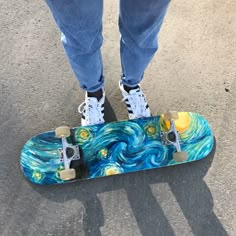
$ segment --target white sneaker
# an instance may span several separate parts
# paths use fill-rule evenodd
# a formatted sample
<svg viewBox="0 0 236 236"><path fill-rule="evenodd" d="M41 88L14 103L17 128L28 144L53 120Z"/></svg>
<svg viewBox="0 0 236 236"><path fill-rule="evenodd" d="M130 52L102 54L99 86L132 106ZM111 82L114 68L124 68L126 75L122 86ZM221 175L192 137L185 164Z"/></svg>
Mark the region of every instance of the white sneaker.
<svg viewBox="0 0 236 236"><path fill-rule="evenodd" d="M122 101L123 101L126 103L128 111L129 119L134 119L142 117L150 117L151 115L150 109L145 96L139 85L138 84L138 88L133 89L129 91L129 93L125 90L123 85L121 81L119 83L119 87L122 93L123 97L124 97Z"/></svg>
<svg viewBox="0 0 236 236"><path fill-rule="evenodd" d="M85 101L78 107L78 111L81 115L82 113L81 124L82 126L86 126L91 125L103 123L105 122L104 117L104 109L105 97L105 93L103 89L103 94L102 98L98 101L99 100L95 97L88 97L87 91L85 95Z"/></svg>

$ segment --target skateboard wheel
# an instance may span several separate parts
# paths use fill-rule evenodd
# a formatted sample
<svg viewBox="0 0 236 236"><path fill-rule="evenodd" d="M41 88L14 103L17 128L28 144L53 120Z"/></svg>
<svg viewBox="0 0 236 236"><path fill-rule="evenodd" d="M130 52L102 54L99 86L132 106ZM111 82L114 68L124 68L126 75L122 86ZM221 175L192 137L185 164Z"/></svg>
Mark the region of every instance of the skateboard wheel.
<svg viewBox="0 0 236 236"><path fill-rule="evenodd" d="M56 137L60 138L65 137L69 137L70 135L70 128L67 126L63 126L56 128L55 132L56 136Z"/></svg>
<svg viewBox="0 0 236 236"><path fill-rule="evenodd" d="M68 169L60 171L60 178L63 180L71 180L76 178L76 174L75 169Z"/></svg>
<svg viewBox="0 0 236 236"><path fill-rule="evenodd" d="M188 155L187 152L175 152L173 155L173 159L177 162L182 162L187 160L188 159Z"/></svg>
<svg viewBox="0 0 236 236"><path fill-rule="evenodd" d="M164 120L166 121L170 121L171 119L176 120L179 118L178 113L179 112L176 112L172 111L174 112L169 112L164 114Z"/></svg>

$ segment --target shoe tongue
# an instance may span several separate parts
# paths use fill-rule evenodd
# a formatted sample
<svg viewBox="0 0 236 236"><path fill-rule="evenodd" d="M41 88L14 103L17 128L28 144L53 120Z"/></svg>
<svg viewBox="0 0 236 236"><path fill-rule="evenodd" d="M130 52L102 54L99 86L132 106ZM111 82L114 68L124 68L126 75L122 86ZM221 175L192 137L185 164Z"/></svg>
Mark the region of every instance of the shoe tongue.
<svg viewBox="0 0 236 236"><path fill-rule="evenodd" d="M140 88L136 88L138 89L133 89L129 91L129 94L135 94L135 93L140 91Z"/></svg>
<svg viewBox="0 0 236 236"><path fill-rule="evenodd" d="M89 102L93 103L97 103L98 101L99 100L95 97L89 97L87 98Z"/></svg>

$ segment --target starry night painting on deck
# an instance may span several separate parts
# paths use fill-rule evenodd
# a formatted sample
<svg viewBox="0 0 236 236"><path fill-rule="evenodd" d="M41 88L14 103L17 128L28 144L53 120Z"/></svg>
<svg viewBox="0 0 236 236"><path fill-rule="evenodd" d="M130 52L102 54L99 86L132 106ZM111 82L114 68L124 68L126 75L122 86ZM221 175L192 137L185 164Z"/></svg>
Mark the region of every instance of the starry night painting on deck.
<svg viewBox="0 0 236 236"><path fill-rule="evenodd" d="M76 171L76 178L73 180L62 180L60 177L60 171L64 169L64 164L60 157L60 150L62 147L62 139L55 137L55 131L51 131L40 134L27 141L22 150L20 160L21 168L26 178L32 182L38 184L52 184L65 183L83 179L90 179L105 176L163 167L186 163L202 159L208 156L214 148L215 140L211 129L205 118L198 114L187 112L180 112L178 120L174 121L178 131L181 143L181 149L188 154L188 159L181 162L176 162L173 158L173 154L177 149L172 145L163 145L161 140L160 133L168 131L170 124L164 120L163 115L124 121L119 121L96 125L73 128L71 129L72 137L67 137L67 142L71 143L73 137L73 143L78 145L81 158L78 164L74 163Z"/></svg>

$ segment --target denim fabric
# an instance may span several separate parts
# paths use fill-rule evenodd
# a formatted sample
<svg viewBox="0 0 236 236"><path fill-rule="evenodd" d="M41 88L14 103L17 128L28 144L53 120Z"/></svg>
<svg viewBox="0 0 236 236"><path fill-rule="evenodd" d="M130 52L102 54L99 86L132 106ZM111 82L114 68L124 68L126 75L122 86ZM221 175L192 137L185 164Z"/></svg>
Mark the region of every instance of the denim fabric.
<svg viewBox="0 0 236 236"><path fill-rule="evenodd" d="M103 41L102 32L103 0L46 0L56 22L61 31L61 40L68 58L71 66L80 84L81 88L87 91L92 92L96 91L104 86L104 82L102 58L100 49ZM141 81L145 70L158 48L158 33L162 24L165 14L169 4L170 0L120 0L119 26L121 35L120 46L120 53L122 69L122 82L126 85L131 86L135 86Z"/></svg>

